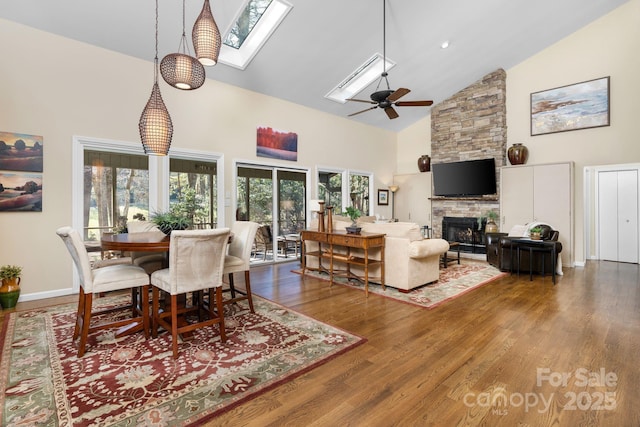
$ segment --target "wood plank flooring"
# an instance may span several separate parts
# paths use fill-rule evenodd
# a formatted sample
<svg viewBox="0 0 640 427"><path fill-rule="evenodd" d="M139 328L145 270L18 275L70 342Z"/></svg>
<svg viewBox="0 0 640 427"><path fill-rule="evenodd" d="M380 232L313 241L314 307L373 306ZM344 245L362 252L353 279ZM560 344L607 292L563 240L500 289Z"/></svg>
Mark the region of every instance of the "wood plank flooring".
<svg viewBox="0 0 640 427"><path fill-rule="evenodd" d="M363 292L294 274L297 263L252 268L252 288L254 293L330 324L367 338L366 343L297 378L253 399L212 420L210 426L617 426L640 426L640 268L635 264L589 261L584 268L567 269L554 287L550 277L506 276L430 311L372 294L366 299ZM61 301L19 303L17 310ZM561 375L569 376L563 385Z"/></svg>

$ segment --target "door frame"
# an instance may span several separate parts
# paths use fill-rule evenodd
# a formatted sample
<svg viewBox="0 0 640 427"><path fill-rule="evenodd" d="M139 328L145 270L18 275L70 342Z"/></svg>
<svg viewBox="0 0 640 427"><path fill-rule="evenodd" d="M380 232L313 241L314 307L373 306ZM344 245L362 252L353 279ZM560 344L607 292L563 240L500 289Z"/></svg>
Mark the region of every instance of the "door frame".
<svg viewBox="0 0 640 427"><path fill-rule="evenodd" d="M306 210L305 214L307 225L309 222L309 201L311 198L311 169L304 167L284 164L243 159L233 159L232 179L233 185L230 199L234 212L237 205L237 190L236 186L238 175L238 167L250 167L254 166L261 169L271 169L272 175L272 186L273 190L272 199L272 213L273 225L272 230L276 233L279 228L279 222L277 182L277 172L280 170L304 173L306 177L305 184L305 206ZM285 262L291 261L291 259L277 259L278 241L274 238L272 243L273 259L272 263Z"/></svg>

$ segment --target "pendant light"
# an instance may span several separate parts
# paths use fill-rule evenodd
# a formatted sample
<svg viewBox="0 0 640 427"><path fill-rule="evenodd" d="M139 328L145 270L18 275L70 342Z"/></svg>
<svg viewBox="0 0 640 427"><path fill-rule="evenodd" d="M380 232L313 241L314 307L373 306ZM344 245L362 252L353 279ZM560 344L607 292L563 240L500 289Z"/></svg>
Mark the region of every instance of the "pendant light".
<svg viewBox="0 0 640 427"><path fill-rule="evenodd" d="M204 84L205 78L205 71L203 65L195 58L191 56L189 50L185 32L185 1L183 0L183 30L178 52L167 55L163 58L160 65L160 69L163 79L170 85L176 88L184 90L191 90L199 88Z"/></svg>
<svg viewBox="0 0 640 427"><path fill-rule="evenodd" d="M154 83L150 97L143 111L139 121L139 131L143 147L146 154L159 155L167 155L170 147L173 133L173 128L171 118L162 99L158 83L158 0L156 0L155 52L154 67Z"/></svg>
<svg viewBox="0 0 640 427"><path fill-rule="evenodd" d="M221 36L217 25L211 12L209 0L204 0L204 4L201 12L194 24L192 32L192 39L196 58L205 66L213 66L217 63L221 45Z"/></svg>

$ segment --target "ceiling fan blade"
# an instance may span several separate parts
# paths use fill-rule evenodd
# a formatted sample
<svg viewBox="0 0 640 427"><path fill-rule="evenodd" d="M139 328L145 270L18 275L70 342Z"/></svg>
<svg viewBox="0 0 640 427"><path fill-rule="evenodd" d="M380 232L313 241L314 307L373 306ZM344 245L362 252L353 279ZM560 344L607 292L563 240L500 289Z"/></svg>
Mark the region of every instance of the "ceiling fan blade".
<svg viewBox="0 0 640 427"><path fill-rule="evenodd" d="M378 108L377 105L372 107L371 107L364 110L359 111L355 113L349 114L348 117L350 117L364 112L369 111L373 109Z"/></svg>
<svg viewBox="0 0 640 427"><path fill-rule="evenodd" d="M406 88L399 88L388 96L387 99L388 101L393 102L410 92L410 90Z"/></svg>
<svg viewBox="0 0 640 427"><path fill-rule="evenodd" d="M433 100L425 100L423 101L400 101L395 103L396 106L429 106L433 104Z"/></svg>
<svg viewBox="0 0 640 427"><path fill-rule="evenodd" d="M369 100L364 100L351 98L347 98L346 101L350 101L363 102L371 104L376 104L376 102Z"/></svg>
<svg viewBox="0 0 640 427"><path fill-rule="evenodd" d="M388 107L384 109L389 119L394 119L400 116L398 114L393 107Z"/></svg>

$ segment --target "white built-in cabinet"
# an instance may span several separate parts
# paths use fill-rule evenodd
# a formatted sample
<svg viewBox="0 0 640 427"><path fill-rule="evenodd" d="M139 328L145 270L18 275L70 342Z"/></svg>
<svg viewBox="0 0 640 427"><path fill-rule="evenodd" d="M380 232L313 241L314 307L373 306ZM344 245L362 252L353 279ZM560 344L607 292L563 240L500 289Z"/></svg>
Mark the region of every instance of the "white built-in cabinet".
<svg viewBox="0 0 640 427"><path fill-rule="evenodd" d="M522 225L532 222L545 222L560 232L559 239L563 245L562 254L562 266L574 266L574 232L573 219L574 181L573 162L561 163L530 165L506 166L501 168L500 189L501 230L508 233L514 225Z"/></svg>
<svg viewBox="0 0 640 427"><path fill-rule="evenodd" d="M432 193L432 179L431 172L420 172L422 173L394 175L394 184L399 187L392 199L395 204L394 210L395 216L399 221L414 222L421 226L427 226L431 227L431 202L430 198Z"/></svg>

